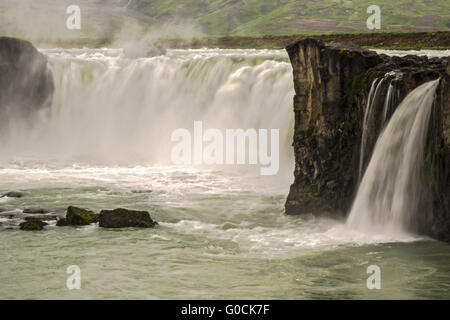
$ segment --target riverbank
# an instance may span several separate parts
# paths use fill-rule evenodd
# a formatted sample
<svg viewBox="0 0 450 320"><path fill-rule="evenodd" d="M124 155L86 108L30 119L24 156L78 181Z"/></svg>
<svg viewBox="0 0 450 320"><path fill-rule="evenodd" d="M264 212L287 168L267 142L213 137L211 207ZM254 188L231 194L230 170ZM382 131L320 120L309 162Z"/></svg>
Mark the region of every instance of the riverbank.
<svg viewBox="0 0 450 320"><path fill-rule="evenodd" d="M362 47L369 48L406 50L435 49L450 49L450 32L446 31L438 32L421 32L399 33L364 33L311 35L307 34L289 35L280 36L276 35L250 36L214 36L190 38L156 38L155 43L169 49L190 49L209 48L232 49L282 49L288 45L296 41L312 37L321 39L327 41L333 41L346 44L358 45ZM117 39L111 38L80 38L76 39L37 39L32 42L41 47L82 48L82 47L97 48L114 46Z"/></svg>

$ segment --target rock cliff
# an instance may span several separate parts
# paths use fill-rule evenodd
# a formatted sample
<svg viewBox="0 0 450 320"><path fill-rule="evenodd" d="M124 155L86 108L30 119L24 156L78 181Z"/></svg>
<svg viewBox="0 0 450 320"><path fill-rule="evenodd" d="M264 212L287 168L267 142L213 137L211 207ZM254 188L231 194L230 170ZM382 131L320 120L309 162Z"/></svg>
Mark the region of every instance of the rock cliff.
<svg viewBox="0 0 450 320"><path fill-rule="evenodd" d="M54 88L53 78L51 73L47 66L47 58L35 49L32 44L26 41L13 38L4 37L0 37L0 111L1 119L5 119L13 114L28 115L36 110L50 105Z"/></svg>
<svg viewBox="0 0 450 320"><path fill-rule="evenodd" d="M359 182L360 176L367 165L379 134L402 99L412 90L423 83L441 77L429 133L427 158L424 162L428 176L423 182L430 193L431 220L425 221L419 233L424 233L440 239L450 239L449 186L450 158L450 116L448 91L449 81L447 59L430 58L413 56L391 57L356 47L325 42L315 39L305 39L286 47L293 67L295 94L294 100L295 128L293 147L295 154L295 180L290 190L285 207L287 214L299 214L308 213L319 214L346 215L351 207ZM388 104L385 99L388 94L390 98Z"/></svg>

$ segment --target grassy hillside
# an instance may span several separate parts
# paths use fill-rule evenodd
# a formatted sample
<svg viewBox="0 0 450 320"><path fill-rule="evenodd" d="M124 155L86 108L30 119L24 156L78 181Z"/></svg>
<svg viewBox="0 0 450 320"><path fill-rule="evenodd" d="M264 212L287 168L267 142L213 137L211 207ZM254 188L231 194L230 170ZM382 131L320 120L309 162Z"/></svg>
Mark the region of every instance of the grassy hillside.
<svg viewBox="0 0 450 320"><path fill-rule="evenodd" d="M82 29L78 31L69 31L65 28L66 12L67 6L75 2L71 0L0 0L0 34L33 38L84 37L115 37L119 34L123 37L132 37L135 31L153 32L163 36L236 35L252 35L269 34L273 35L306 34L327 34L361 32L371 32L366 27L366 21L369 15L365 12L368 6L375 3L381 7L382 28L379 32L400 32L450 30L450 1L446 0L266 0L76 0L82 11Z"/></svg>
<svg viewBox="0 0 450 320"><path fill-rule="evenodd" d="M450 30L450 0L379 0L375 1L369 0L183 0L132 0L127 9L138 11L162 23L167 22L188 21L200 27L205 33L218 35L231 34L271 34L361 32L366 31L366 21L369 15L365 12L368 6L375 3L380 6L382 13L382 32L395 31L401 32L414 31ZM110 0L115 3L119 4L122 2Z"/></svg>

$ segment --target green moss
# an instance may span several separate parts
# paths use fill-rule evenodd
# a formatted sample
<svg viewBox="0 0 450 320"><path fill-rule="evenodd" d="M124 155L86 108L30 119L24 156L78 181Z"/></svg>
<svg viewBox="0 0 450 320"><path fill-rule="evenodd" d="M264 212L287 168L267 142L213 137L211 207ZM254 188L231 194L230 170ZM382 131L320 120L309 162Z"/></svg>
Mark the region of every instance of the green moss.
<svg viewBox="0 0 450 320"><path fill-rule="evenodd" d="M75 207L70 206L69 208L68 206L66 217L66 221L68 225L87 225L91 223L94 223L98 222L98 215L90 211Z"/></svg>
<svg viewBox="0 0 450 320"><path fill-rule="evenodd" d="M37 219L28 219L28 220L24 222L19 225L21 230L30 231L38 231L43 230L43 227L47 224Z"/></svg>
<svg viewBox="0 0 450 320"><path fill-rule="evenodd" d="M362 75L358 75L353 78L353 79L351 83L349 84L345 90L344 95L344 99L346 102L348 106L352 106L356 105L358 99L357 95L361 92L365 84L364 76Z"/></svg>
<svg viewBox="0 0 450 320"><path fill-rule="evenodd" d="M446 154L445 148L442 147L441 144L437 144L436 146L436 150L435 153L437 158L444 158Z"/></svg>

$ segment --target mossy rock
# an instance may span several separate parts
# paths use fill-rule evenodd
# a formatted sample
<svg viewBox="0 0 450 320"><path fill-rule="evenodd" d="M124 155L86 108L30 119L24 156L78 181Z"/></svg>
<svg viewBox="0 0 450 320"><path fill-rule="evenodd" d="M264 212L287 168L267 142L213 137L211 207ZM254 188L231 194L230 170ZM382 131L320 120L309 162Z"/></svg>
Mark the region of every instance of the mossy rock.
<svg viewBox="0 0 450 320"><path fill-rule="evenodd" d="M153 221L147 211L137 211L120 208L113 210L101 210L99 217L99 226L105 228L124 228L128 227L147 228L155 227L157 224L157 222Z"/></svg>
<svg viewBox="0 0 450 320"><path fill-rule="evenodd" d="M43 230L43 227L48 224L38 219L27 219L27 220L19 225L21 230L32 231L39 231Z"/></svg>
<svg viewBox="0 0 450 320"><path fill-rule="evenodd" d="M67 225L89 225L89 224L98 222L98 214L96 214L91 211L76 207L70 206L67 208L66 219Z"/></svg>

